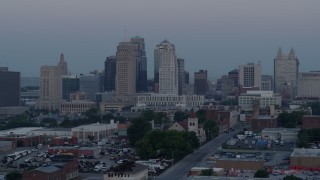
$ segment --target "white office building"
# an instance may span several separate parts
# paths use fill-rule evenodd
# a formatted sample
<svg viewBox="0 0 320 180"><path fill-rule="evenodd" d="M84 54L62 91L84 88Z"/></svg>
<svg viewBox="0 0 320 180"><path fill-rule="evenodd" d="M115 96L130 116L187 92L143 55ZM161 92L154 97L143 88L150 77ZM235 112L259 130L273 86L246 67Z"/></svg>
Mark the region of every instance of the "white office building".
<svg viewBox="0 0 320 180"><path fill-rule="evenodd" d="M175 50L175 46L167 41L168 40L165 40L159 44L154 51L155 59L157 59L159 64L159 93L162 94L170 94L177 95L178 93L178 65L177 58Z"/></svg>
<svg viewBox="0 0 320 180"><path fill-rule="evenodd" d="M244 93L239 96L239 98L238 105L241 106L242 109L252 109L252 106L255 100L258 100L259 102L259 106L262 107L267 107L271 105L276 105L281 106L281 98L280 94L273 93L273 91L247 91L247 93Z"/></svg>
<svg viewBox="0 0 320 180"><path fill-rule="evenodd" d="M314 72L300 73L298 79L297 97L312 98L320 98L320 71L316 71Z"/></svg>
<svg viewBox="0 0 320 180"><path fill-rule="evenodd" d="M239 85L244 88L259 87L257 88L261 89L261 67L260 63L258 64L250 63L245 64L247 65L240 65L239 68Z"/></svg>

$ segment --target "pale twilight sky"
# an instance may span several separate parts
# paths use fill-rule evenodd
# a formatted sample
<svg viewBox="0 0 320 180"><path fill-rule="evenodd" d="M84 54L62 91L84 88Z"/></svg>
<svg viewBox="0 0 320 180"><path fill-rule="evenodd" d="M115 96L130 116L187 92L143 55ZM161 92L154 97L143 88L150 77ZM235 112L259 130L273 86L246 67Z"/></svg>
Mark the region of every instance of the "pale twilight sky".
<svg viewBox="0 0 320 180"><path fill-rule="evenodd" d="M59 59L59 54L63 51L71 73L77 75L81 73L87 74L94 69L103 70L105 58L116 53L116 47L120 41L126 40L132 36L138 35L145 38L148 63L148 77L153 77L153 50L157 44L166 39L175 45L178 57L184 58L187 72L188 70L192 77L194 72L200 69L207 69L210 77L216 77L222 75L244 63L261 61L263 74L273 74L273 60L280 46L286 54L293 46L300 61L300 71L320 70L319 50L320 46L320 0L314 0L267 0L263 1L251 0L198 0L163 0L159 1L143 0L59 0L52 1L35 0L11 0L7 1L0 1L0 66L8 66L10 70L20 71L24 77L40 76L40 65L56 65Z"/></svg>

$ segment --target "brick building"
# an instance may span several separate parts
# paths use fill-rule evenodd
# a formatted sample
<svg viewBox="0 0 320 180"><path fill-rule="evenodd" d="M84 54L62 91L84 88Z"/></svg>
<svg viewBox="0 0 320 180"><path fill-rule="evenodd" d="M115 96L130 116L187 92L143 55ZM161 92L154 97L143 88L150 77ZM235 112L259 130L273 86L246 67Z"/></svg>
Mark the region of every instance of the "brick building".
<svg viewBox="0 0 320 180"><path fill-rule="evenodd" d="M206 118L209 120L215 120L219 127L220 132L222 132L226 131L230 128L234 127L238 120L238 114L236 110L221 110L211 109L206 111Z"/></svg>
<svg viewBox="0 0 320 180"><path fill-rule="evenodd" d="M272 116L259 116L257 117L252 119L250 125L251 123L251 130L254 131L261 131L266 128L276 128L277 126L277 118L276 118Z"/></svg>
<svg viewBox="0 0 320 180"><path fill-rule="evenodd" d="M315 170L320 170L320 158L319 153L320 155L320 150L318 149L308 149L300 148L302 149L296 148L293 152L290 157L290 168L293 169Z"/></svg>
<svg viewBox="0 0 320 180"><path fill-rule="evenodd" d="M320 128L320 116L318 115L304 115L302 119L302 128L304 129L319 128Z"/></svg>
<svg viewBox="0 0 320 180"><path fill-rule="evenodd" d="M69 162L54 162L53 164L40 167L36 169L29 171L27 171L23 172L23 179L26 180L36 180L40 179L61 180L65 180L72 179L78 177L78 158L77 160L76 158Z"/></svg>

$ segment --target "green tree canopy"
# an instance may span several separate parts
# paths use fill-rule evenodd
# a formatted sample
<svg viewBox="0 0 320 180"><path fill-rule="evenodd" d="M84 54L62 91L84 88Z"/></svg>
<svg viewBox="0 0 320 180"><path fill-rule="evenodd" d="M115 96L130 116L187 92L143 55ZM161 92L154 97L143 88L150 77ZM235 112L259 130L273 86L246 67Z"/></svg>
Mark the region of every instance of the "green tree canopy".
<svg viewBox="0 0 320 180"><path fill-rule="evenodd" d="M278 121L280 126L283 127L290 128L294 128L298 126L296 125L302 125L302 119L303 115L305 115L309 113L305 111L293 111L292 113L284 112L279 114L278 117Z"/></svg>
<svg viewBox="0 0 320 180"><path fill-rule="evenodd" d="M290 175L285 177L284 176L283 180L302 180L302 178L297 177L293 175Z"/></svg>
<svg viewBox="0 0 320 180"><path fill-rule="evenodd" d="M268 178L269 176L269 175L268 171L267 171L263 169L259 169L259 171L258 169L254 175L254 177L261 178Z"/></svg>
<svg viewBox="0 0 320 180"><path fill-rule="evenodd" d="M219 132L219 127L218 127L216 122L212 120L206 120L204 123L204 130L206 133L208 141L209 140L210 140L215 137L218 136Z"/></svg>
<svg viewBox="0 0 320 180"><path fill-rule="evenodd" d="M22 174L20 172L16 171L12 171L12 172L7 173L5 177L6 180L22 180Z"/></svg>
<svg viewBox="0 0 320 180"><path fill-rule="evenodd" d="M213 169L209 168L209 169L202 170L200 176L211 176L215 173L213 173Z"/></svg>
<svg viewBox="0 0 320 180"><path fill-rule="evenodd" d="M155 116L155 112L152 110L143 110L141 114L142 117L149 121L154 120Z"/></svg>
<svg viewBox="0 0 320 180"><path fill-rule="evenodd" d="M181 121L187 119L188 117L187 113L182 111L176 111L174 114L174 120L177 121Z"/></svg>
<svg viewBox="0 0 320 180"><path fill-rule="evenodd" d="M202 109L200 109L196 112L196 116L198 117L199 124L201 124L206 121L206 110Z"/></svg>
<svg viewBox="0 0 320 180"><path fill-rule="evenodd" d="M155 115L155 120L154 118L155 122L155 123L160 124L166 124L168 121L169 120L167 114L163 112L157 112Z"/></svg>
<svg viewBox="0 0 320 180"><path fill-rule="evenodd" d="M129 127L127 131L128 135L128 138L131 146L135 146L136 142L142 138L147 132L151 130L151 124L146 119L139 117L141 118L136 118L131 121L132 124Z"/></svg>
<svg viewBox="0 0 320 180"><path fill-rule="evenodd" d="M195 148L199 147L199 141L196 136L194 132L180 132L173 130L168 131L151 131L146 134L143 138L136 143L136 151L141 158L144 159L154 158L158 158L162 157L168 159L174 158L174 160L178 160L182 158L186 155L192 152Z"/></svg>

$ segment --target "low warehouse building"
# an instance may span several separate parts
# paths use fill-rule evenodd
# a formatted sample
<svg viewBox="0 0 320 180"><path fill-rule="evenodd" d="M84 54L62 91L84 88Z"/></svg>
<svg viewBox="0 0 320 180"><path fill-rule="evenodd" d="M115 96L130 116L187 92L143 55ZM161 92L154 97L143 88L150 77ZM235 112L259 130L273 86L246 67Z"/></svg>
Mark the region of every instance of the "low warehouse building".
<svg viewBox="0 0 320 180"><path fill-rule="evenodd" d="M263 129L261 133L262 133L262 139L273 140L280 140L286 142L293 142L297 141L298 133L299 129L293 128L266 128L264 129Z"/></svg>
<svg viewBox="0 0 320 180"><path fill-rule="evenodd" d="M235 170L254 170L263 169L264 165L264 160L248 159L218 159L220 160L216 160L216 167L221 168L228 170L234 169Z"/></svg>
<svg viewBox="0 0 320 180"><path fill-rule="evenodd" d="M290 157L290 166L292 169L296 169L315 170L320 170L320 149L313 149L295 148L293 152Z"/></svg>
<svg viewBox="0 0 320 180"><path fill-rule="evenodd" d="M16 149L16 145L14 141L0 141L0 154L12 151Z"/></svg>

